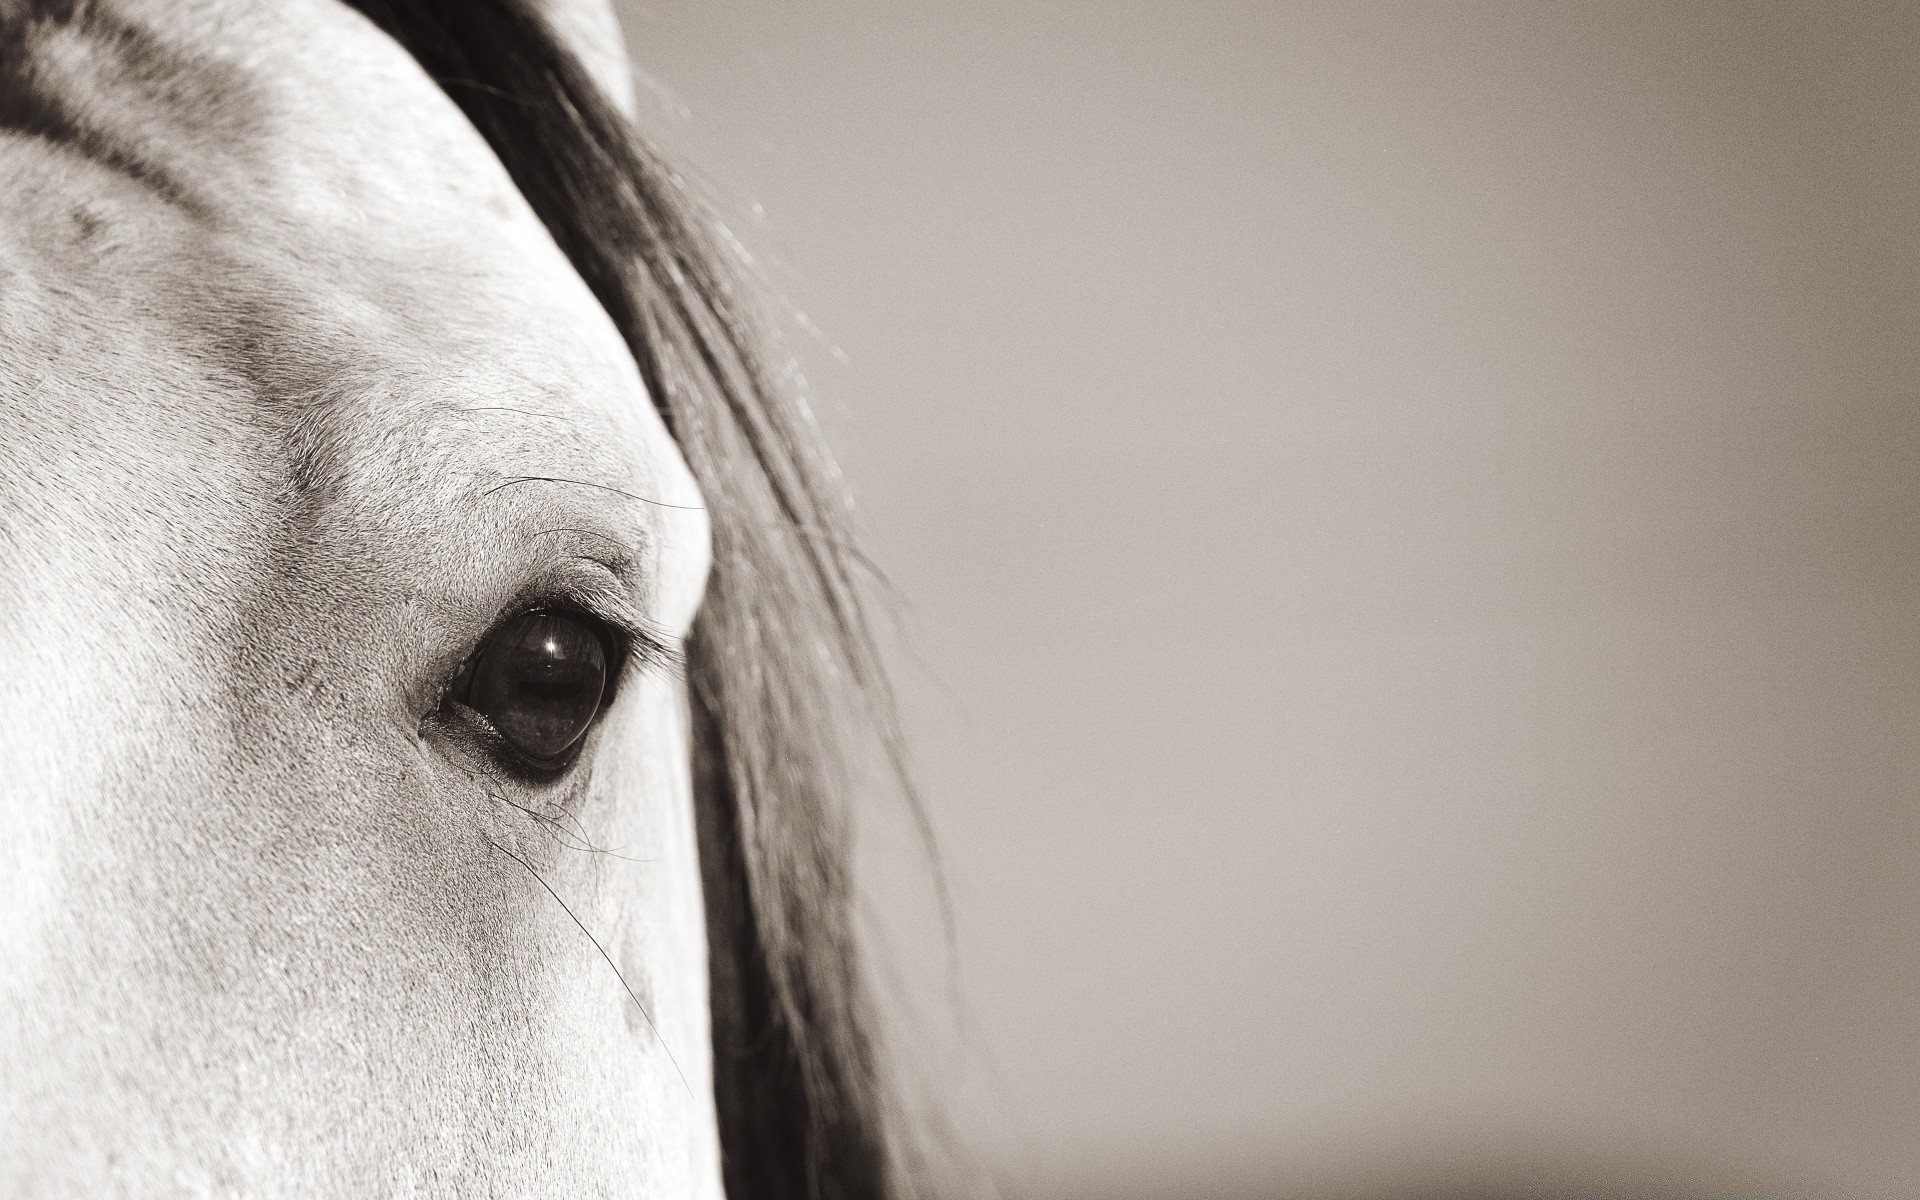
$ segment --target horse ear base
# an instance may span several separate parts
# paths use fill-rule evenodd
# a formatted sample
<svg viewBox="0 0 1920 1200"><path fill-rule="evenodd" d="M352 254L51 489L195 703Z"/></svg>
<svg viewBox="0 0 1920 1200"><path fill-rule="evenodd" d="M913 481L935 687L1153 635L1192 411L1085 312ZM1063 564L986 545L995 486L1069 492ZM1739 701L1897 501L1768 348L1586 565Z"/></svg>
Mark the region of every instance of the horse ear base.
<svg viewBox="0 0 1920 1200"><path fill-rule="evenodd" d="M633 70L626 50L619 18L608 0L534 0L534 4L557 39L585 69L603 94L628 120L636 117L637 101Z"/></svg>

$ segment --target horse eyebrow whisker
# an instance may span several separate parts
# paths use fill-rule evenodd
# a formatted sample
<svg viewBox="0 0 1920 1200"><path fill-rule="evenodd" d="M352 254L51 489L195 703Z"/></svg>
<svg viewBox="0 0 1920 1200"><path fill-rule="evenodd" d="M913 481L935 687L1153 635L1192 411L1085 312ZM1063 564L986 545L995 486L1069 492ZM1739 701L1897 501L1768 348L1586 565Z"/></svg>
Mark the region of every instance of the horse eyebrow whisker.
<svg viewBox="0 0 1920 1200"><path fill-rule="evenodd" d="M505 488L519 483L542 482L567 483L613 493L640 502L659 507L687 511L706 511L705 507L673 504L642 496L613 486L563 477L537 476L519 476L510 478L482 493L483 497L491 495Z"/></svg>
<svg viewBox="0 0 1920 1200"><path fill-rule="evenodd" d="M619 538L599 530L580 527L555 527L534 532L531 536L537 537L560 533L573 533L586 535L599 538L612 544L624 552L628 551L627 545Z"/></svg>
<svg viewBox="0 0 1920 1200"><path fill-rule="evenodd" d="M562 908L605 960L649 1026L688 1094L689 1098L693 1097L691 1086L653 1017L604 947L559 894L525 859L501 846L490 838L485 838L488 844L522 866Z"/></svg>
<svg viewBox="0 0 1920 1200"><path fill-rule="evenodd" d="M533 417L567 423L568 419L560 415L512 406L490 405L486 406L467 406L452 410L461 414L487 411L498 412L510 412Z"/></svg>

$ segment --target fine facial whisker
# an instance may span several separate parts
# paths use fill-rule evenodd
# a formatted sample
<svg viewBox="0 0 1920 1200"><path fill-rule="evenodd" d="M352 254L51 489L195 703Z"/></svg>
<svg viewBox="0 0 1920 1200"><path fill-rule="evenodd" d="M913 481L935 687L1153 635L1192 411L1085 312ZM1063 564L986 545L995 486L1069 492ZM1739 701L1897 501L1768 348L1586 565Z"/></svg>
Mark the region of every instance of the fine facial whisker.
<svg viewBox="0 0 1920 1200"><path fill-rule="evenodd" d="M558 844L566 848L581 852L604 853L601 849L551 816L496 794L493 798L524 813L547 828Z"/></svg>
<svg viewBox="0 0 1920 1200"><path fill-rule="evenodd" d="M525 859L487 838L488 843L524 868L560 906L592 944L611 969L648 1025L690 1097L694 1095L690 1085L653 1017L604 947L553 887Z"/></svg>
<svg viewBox="0 0 1920 1200"><path fill-rule="evenodd" d="M579 852L599 854L631 862L643 863L652 862L653 858L640 858L619 853L617 849L607 848L595 844L580 823L577 816L566 814L574 820L571 828L553 816L513 801L496 788L497 781L489 774L469 772L469 780L483 787L490 798L517 810L546 827L550 834L561 847Z"/></svg>
<svg viewBox="0 0 1920 1200"><path fill-rule="evenodd" d="M619 853L617 848L601 847L592 840L578 814L561 809L562 814L570 824L564 824L557 818L519 805L515 805L559 829L571 831L571 835L580 845L569 845L569 848L602 855L631 862L653 862L653 858L640 858Z"/></svg>
<svg viewBox="0 0 1920 1200"><path fill-rule="evenodd" d="M507 412L564 423L570 423L566 418L558 414L541 412L537 410L527 409L514 406L494 405L463 406L454 410L460 413L491 412Z"/></svg>
<svg viewBox="0 0 1920 1200"><path fill-rule="evenodd" d="M562 483L591 488L620 495L629 499L658 507L686 511L706 511L704 506L674 504L643 496L613 486L563 477L539 476L520 476L507 479L482 493L482 497L489 496L503 489L517 484L537 482Z"/></svg>
<svg viewBox="0 0 1920 1200"><path fill-rule="evenodd" d="M535 532L532 536L538 537L561 533L573 533L595 537L611 544L619 549L624 553L627 547L617 538L609 534L597 530L580 527L556 527Z"/></svg>

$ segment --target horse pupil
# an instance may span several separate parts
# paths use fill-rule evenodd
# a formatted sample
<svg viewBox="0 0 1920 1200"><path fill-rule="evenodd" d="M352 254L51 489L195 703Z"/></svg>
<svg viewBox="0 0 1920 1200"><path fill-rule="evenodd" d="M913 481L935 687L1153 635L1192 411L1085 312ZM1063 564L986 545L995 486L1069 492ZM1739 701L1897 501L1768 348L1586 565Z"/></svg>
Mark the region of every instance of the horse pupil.
<svg viewBox="0 0 1920 1200"><path fill-rule="evenodd" d="M551 759L563 753L582 737L597 714L605 689L607 670L606 650L596 630L580 619L558 613L536 612L522 615L496 631L482 648L465 703L485 716L513 747L533 759Z"/></svg>

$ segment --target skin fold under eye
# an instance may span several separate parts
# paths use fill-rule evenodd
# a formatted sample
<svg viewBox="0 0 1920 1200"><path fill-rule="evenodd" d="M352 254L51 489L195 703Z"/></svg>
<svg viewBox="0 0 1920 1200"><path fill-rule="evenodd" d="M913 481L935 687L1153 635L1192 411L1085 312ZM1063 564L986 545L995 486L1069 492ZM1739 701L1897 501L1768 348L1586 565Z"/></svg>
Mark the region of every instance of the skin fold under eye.
<svg viewBox="0 0 1920 1200"><path fill-rule="evenodd" d="M614 644L607 630L593 619L562 612L532 611L509 620L490 633L453 687L452 698L484 717L510 749L537 765L554 766L582 739L605 704L617 659Z"/></svg>

